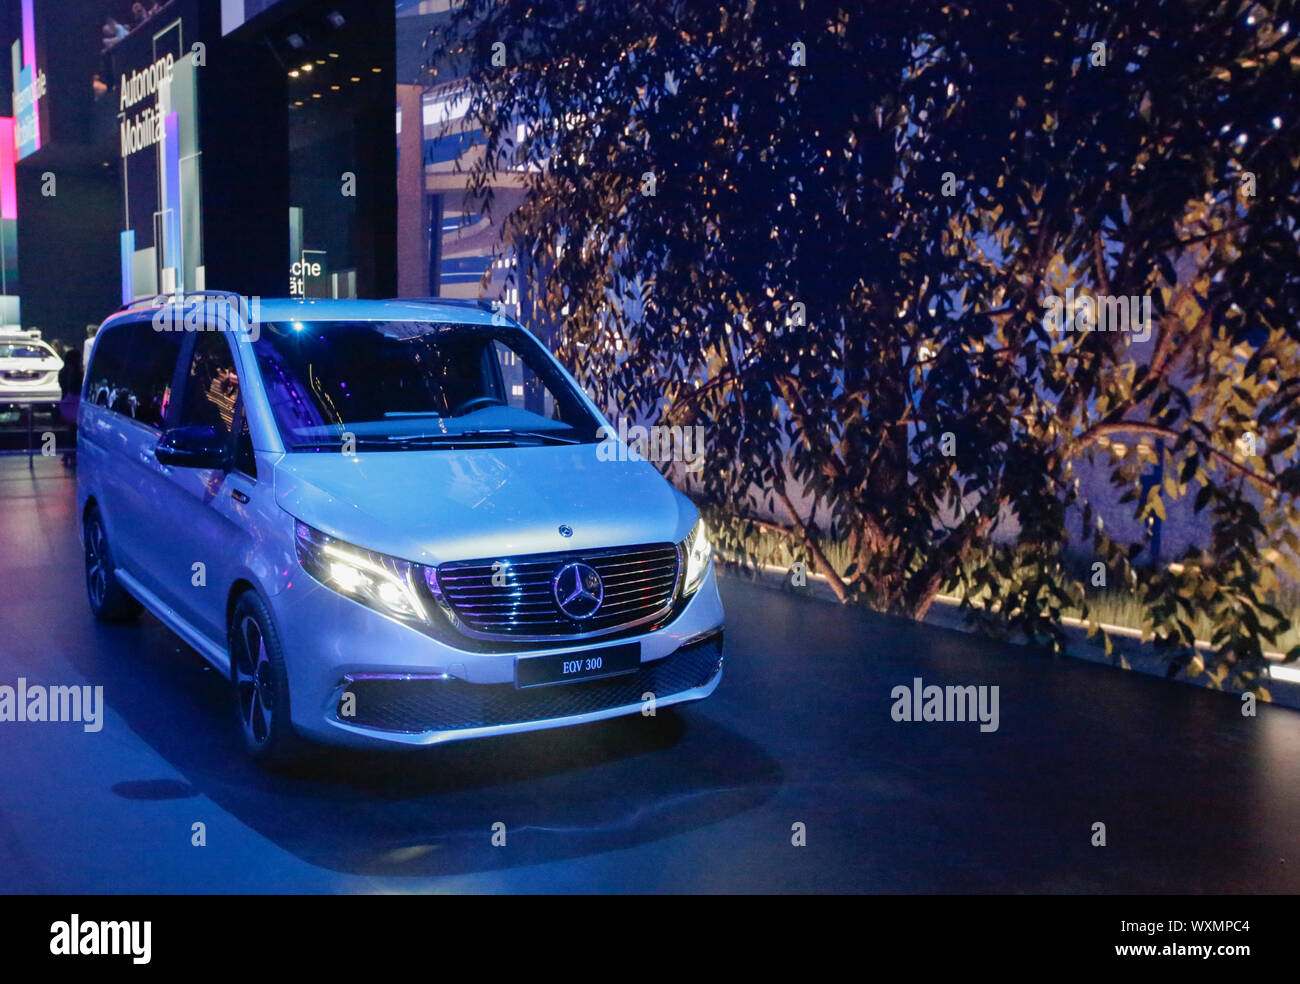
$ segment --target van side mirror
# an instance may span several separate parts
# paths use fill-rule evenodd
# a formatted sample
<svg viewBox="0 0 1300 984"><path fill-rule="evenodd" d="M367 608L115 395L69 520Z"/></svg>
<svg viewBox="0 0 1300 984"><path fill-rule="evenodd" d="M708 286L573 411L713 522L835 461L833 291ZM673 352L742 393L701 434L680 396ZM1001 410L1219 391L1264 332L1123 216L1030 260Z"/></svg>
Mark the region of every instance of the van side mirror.
<svg viewBox="0 0 1300 984"><path fill-rule="evenodd" d="M229 435L209 425L172 428L165 432L158 441L155 451L157 462L162 465L192 468L228 470L233 466L233 455Z"/></svg>

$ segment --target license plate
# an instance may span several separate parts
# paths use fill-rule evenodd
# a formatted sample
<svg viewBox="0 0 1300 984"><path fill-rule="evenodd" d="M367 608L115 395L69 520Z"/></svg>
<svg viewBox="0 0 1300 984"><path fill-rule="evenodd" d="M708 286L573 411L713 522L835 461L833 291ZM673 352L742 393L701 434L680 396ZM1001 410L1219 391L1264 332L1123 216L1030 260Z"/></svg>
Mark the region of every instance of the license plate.
<svg viewBox="0 0 1300 984"><path fill-rule="evenodd" d="M634 672L639 669L641 660L640 642L580 652L516 658L516 688L526 688L589 680Z"/></svg>

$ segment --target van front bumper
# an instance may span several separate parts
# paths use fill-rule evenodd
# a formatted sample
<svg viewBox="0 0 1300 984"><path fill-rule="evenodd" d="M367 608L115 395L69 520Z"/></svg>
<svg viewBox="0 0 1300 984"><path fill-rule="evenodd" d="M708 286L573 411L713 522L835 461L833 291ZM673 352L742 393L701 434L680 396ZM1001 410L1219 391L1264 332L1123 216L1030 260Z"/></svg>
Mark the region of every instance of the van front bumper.
<svg viewBox="0 0 1300 984"><path fill-rule="evenodd" d="M456 740L575 725L654 709L710 696L722 679L723 612L712 567L699 589L668 624L645 634L510 652L482 652L463 649L388 618L301 576L270 600L284 649L291 690L291 713L296 730L316 741L360 747L424 746ZM600 679L524 688L515 687L515 660L532 656L599 653L602 648L639 643L642 661L636 671Z"/></svg>

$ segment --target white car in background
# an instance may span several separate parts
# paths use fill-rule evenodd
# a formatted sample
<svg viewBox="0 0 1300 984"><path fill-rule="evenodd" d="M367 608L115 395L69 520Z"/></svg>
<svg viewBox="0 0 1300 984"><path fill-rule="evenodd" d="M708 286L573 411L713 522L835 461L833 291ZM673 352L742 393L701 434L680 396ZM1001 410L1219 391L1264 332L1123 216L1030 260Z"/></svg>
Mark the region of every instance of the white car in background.
<svg viewBox="0 0 1300 984"><path fill-rule="evenodd" d="M62 395L58 375L64 364L62 360L47 343L41 340L40 331L0 328L0 405L8 403L23 403L31 401L58 402Z"/></svg>

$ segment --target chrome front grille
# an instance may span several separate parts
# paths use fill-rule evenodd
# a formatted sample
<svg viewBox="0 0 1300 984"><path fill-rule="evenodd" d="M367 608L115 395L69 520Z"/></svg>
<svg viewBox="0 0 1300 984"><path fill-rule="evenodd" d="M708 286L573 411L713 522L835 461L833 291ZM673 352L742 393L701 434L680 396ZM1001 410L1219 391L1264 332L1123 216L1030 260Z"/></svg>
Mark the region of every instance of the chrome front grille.
<svg viewBox="0 0 1300 984"><path fill-rule="evenodd" d="M516 639L599 636L651 621L671 610L678 583L681 563L677 547L669 543L590 551L580 551L447 563L438 567L428 583L445 607L449 607L461 632L486 638ZM594 614L582 620L571 618L561 611L552 588L557 575L567 563L581 562L597 570L604 587L603 602Z"/></svg>

